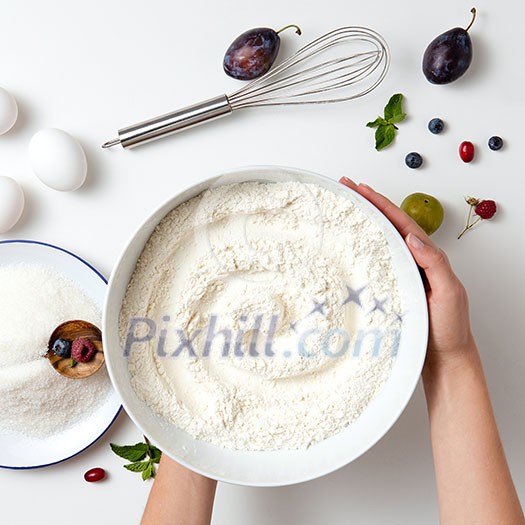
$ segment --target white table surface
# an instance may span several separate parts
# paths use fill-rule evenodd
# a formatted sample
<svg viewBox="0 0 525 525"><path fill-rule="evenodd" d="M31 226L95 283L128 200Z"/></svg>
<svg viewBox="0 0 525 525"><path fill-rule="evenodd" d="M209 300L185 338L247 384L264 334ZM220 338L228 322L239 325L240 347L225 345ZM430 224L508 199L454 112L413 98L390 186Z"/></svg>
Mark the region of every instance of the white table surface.
<svg viewBox="0 0 525 525"><path fill-rule="evenodd" d="M196 2L117 0L84 2L27 0L2 3L0 84L16 96L21 114L14 130L0 137L0 173L14 177L23 185L28 206L20 223L5 238L30 238L61 245L80 254L108 275L127 239L153 208L185 186L234 166L258 164L279 164L306 168L336 178L345 174L374 185L397 202L415 190L437 195L446 207L445 223L434 239L445 248L471 296L473 325L484 361L496 414L514 478L521 496L525 498L525 430L523 420L525 355L521 336L524 316L525 252L523 239L525 180L522 167L524 106L522 85L525 80L522 51L523 2L478 0L478 19L472 31L476 58L466 77L449 86L432 86L423 78L420 65L424 48L439 32L469 23L471 2L444 0L438 4L405 0L364 2L329 0L312 4L297 0ZM332 107L249 111L217 123L131 151L99 149L102 142L113 137L117 128L234 89L239 83L223 75L221 63L224 50L238 33L261 24L278 28L289 23L300 23L305 35L283 34L282 56L325 31L347 24L366 25L382 32L392 47L393 64L385 83L362 101ZM358 461L320 480L280 489L257 489L223 485L219 486L213 523L217 525L310 524L429 524L439 522L424 397L419 388L406 411L383 440ZM108 442L131 443L142 437L124 413L102 439L83 454L63 464L35 471L0 471L2 524L138 523L150 486L122 468L122 461L110 452ZM26 148L32 134L44 127L61 127L79 138L89 158L89 180L81 191L63 195L43 186L31 172ZM391 94L402 91L410 118L402 125L395 145L380 154L373 149L373 132L363 125L378 114ZM467 210L464 194L496 199L501 206L497 218L457 241ZM469 139L478 146L476 161L465 166L456 155L459 142ZM93 466L106 467L110 479L100 484L85 484L82 473ZM406 168L403 161L406 152L418 149L425 157L425 166L416 172ZM425 130L429 118L441 116L449 128L439 137ZM506 141L505 151L491 153L485 143L491 134L500 134Z"/></svg>

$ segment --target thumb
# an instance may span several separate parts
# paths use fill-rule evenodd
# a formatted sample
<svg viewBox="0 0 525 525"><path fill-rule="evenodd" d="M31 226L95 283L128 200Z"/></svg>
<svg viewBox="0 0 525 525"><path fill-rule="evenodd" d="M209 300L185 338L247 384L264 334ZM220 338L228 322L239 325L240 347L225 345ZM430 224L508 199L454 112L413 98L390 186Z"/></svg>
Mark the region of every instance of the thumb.
<svg viewBox="0 0 525 525"><path fill-rule="evenodd" d="M427 243L413 233L409 233L406 238L406 242L410 251L419 267L423 269L431 289L438 289L449 283L455 276L448 259L445 253L435 245Z"/></svg>

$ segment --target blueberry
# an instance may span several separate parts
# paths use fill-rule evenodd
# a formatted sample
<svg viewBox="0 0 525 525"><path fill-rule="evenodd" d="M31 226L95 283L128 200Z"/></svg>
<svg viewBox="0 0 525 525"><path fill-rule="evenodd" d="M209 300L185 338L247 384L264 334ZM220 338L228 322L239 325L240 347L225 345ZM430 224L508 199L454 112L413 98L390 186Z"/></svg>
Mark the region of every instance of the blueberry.
<svg viewBox="0 0 525 525"><path fill-rule="evenodd" d="M414 169L421 167L423 160L422 156L419 153L415 152L410 152L405 158L405 162L408 167Z"/></svg>
<svg viewBox="0 0 525 525"><path fill-rule="evenodd" d="M428 124L428 128L431 133L436 134L440 134L444 129L445 125L443 121L439 118L433 118Z"/></svg>
<svg viewBox="0 0 525 525"><path fill-rule="evenodd" d="M488 142L488 145L491 150L496 151L500 150L503 146L503 141L501 137L497 136L491 136Z"/></svg>
<svg viewBox="0 0 525 525"><path fill-rule="evenodd" d="M58 338L54 343L52 348L54 353L60 357L65 358L69 358L71 354L71 343L69 340Z"/></svg>

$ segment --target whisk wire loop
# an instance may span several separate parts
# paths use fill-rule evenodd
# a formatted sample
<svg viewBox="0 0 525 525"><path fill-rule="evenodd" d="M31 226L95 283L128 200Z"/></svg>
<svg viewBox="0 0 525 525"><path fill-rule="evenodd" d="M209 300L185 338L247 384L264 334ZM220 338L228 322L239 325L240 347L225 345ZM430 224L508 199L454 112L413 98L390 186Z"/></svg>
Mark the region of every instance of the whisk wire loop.
<svg viewBox="0 0 525 525"><path fill-rule="evenodd" d="M255 80L228 96L232 110L244 108L277 105L318 104L338 102L358 98L370 92L382 81L387 72L390 62L390 55L388 46L382 36L370 29L362 27L343 27L326 34L306 45L267 74ZM337 47L351 44L364 46L368 49L345 54L304 67L305 63L319 59L320 55ZM370 84L357 92L342 94L334 98L323 97L326 93L354 86L370 78Z"/></svg>

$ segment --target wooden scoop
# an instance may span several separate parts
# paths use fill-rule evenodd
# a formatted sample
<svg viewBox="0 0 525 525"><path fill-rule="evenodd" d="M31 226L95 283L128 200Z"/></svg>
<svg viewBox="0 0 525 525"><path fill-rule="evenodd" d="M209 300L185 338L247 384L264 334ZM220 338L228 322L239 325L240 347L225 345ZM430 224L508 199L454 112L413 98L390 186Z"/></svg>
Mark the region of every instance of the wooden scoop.
<svg viewBox="0 0 525 525"><path fill-rule="evenodd" d="M102 335L100 329L94 325L88 322L80 320L72 320L61 324L53 331L48 344L48 351L46 355L54 369L60 374L67 377L75 379L79 379L91 376L101 368L105 361L102 342ZM52 350L54 342L58 339L66 339L72 342L79 338L85 338L90 340L94 345L97 351L92 359L86 363L78 362L75 366L71 367L72 361L71 357L65 358L56 355Z"/></svg>

